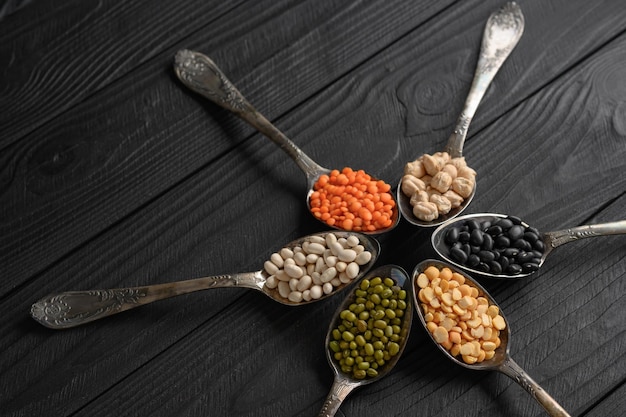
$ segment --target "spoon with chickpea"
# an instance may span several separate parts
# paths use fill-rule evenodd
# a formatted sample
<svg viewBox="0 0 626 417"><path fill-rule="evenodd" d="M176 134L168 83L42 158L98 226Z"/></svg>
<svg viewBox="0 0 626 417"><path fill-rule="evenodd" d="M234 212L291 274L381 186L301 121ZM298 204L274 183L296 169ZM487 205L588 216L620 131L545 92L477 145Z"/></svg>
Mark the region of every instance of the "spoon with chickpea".
<svg viewBox="0 0 626 417"><path fill-rule="evenodd" d="M397 188L397 199L402 216L411 224L421 227L433 227L459 215L471 203L476 191L476 172L466 164L463 154L463 147L470 123L482 99L494 77L520 39L524 29L524 18L520 8L515 2L509 2L490 16L484 30L480 52L472 84L461 113L458 118L454 129L443 152L438 152L432 155L426 154L405 165L403 175Z"/></svg>
<svg viewBox="0 0 626 417"><path fill-rule="evenodd" d="M575 227L543 233L514 216L494 213L478 213L458 217L439 226L432 234L431 239L434 250L445 260L470 273L492 278L519 278L526 277L538 271L553 250L564 244L591 237L626 234L626 220Z"/></svg>
<svg viewBox="0 0 626 417"><path fill-rule="evenodd" d="M370 234L377 234L389 231L397 225L400 215L390 185L371 176L362 170L354 170L348 167L331 170L318 165L247 101L210 58L198 52L187 50L181 50L176 54L174 68L178 77L185 86L238 116L274 142L293 159L298 166L306 174L308 191L306 198L308 209L316 219L333 228Z"/></svg>
<svg viewBox="0 0 626 417"><path fill-rule="evenodd" d="M354 289L344 300L334 314L325 341L327 359L334 372L334 382L319 414L320 417L330 417L336 414L345 398L356 388L376 381L387 375L397 363L406 345L411 328L413 315L411 299L411 278L400 266L386 265L371 271L354 284Z"/></svg>
<svg viewBox="0 0 626 417"><path fill-rule="evenodd" d="M510 328L505 316L496 302L487 291L468 275L455 269L451 264L435 260L425 260L417 265L412 274L412 293L419 319L434 343L453 362L472 370L493 370L501 372L515 381L523 388L553 417L569 417L567 411L521 368L509 355Z"/></svg>
<svg viewBox="0 0 626 417"><path fill-rule="evenodd" d="M380 253L380 246L377 240L367 235L352 232L334 231L312 234L292 241L270 256L261 271L216 276L138 287L63 292L46 296L32 305L30 316L42 325L54 329L62 329L74 327L160 300L207 289L237 287L254 289L260 291L277 302L290 306L302 305L325 299L339 292L367 273L375 263Z"/></svg>

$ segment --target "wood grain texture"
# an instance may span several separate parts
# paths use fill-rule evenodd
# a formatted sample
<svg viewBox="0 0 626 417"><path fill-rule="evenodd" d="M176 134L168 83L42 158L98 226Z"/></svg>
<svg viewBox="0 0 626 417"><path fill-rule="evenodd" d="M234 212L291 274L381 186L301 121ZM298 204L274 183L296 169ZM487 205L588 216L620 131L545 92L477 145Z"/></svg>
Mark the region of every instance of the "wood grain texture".
<svg viewBox="0 0 626 417"><path fill-rule="evenodd" d="M247 2L207 22L193 17L196 30L172 35L143 60L136 60L69 108L51 111L49 120L29 133L15 133L15 142L0 153L16 169L3 193L0 247L1 286L0 380L0 409L9 416L56 415L144 415L313 416L319 411L333 378L322 345L330 316L341 300L333 299L293 311L249 290L220 289L161 302L73 330L57 332L42 328L26 316L31 302L53 291L139 285L227 272L255 270L279 244L322 228L304 209L304 177L277 147L214 106L182 90L171 74L171 56L182 45L209 52L253 102L322 165L364 167L397 184L402 164L422 152L437 150L444 144L469 86L484 20L500 3L471 1L432 6L407 2L381 3ZM470 210L516 213L543 230L622 218L626 206L624 93L625 11L617 0L583 8L583 2L520 2L527 19L527 32L488 93L471 128L465 156L479 171L479 192ZM623 302L626 288L626 242L620 236L582 240L557 249L537 276L525 281L483 282L501 304L512 327L511 356L573 415L613 415L624 407L620 395L626 375ZM525 391L503 375L474 372L450 364L416 327L398 367L387 378L352 393L339 411L344 415L510 416L543 414ZM410 271L419 260L433 256L428 230L414 230L406 223L379 239L384 247L380 263L396 263ZM143 24L154 33L162 15L153 10ZM103 26L115 20L112 12L92 14ZM32 25L27 38L50 30ZM561 21L579 22L575 30Z"/></svg>

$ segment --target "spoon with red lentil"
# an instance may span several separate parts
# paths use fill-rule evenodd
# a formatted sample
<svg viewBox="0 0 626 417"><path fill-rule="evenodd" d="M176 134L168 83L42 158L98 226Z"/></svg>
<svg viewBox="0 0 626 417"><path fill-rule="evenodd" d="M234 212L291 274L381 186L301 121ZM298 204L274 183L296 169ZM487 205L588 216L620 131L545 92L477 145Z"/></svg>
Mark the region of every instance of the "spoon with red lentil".
<svg viewBox="0 0 626 417"><path fill-rule="evenodd" d="M413 307L411 300L411 279L405 270L396 265L385 265L371 271L356 282L353 288L336 311L331 321L325 342L327 359L334 372L334 382L319 414L320 417L330 417L336 414L345 398L357 387L374 382L384 377L394 368L406 346L412 323Z"/></svg>
<svg viewBox="0 0 626 417"><path fill-rule="evenodd" d="M384 233L394 228L399 220L399 212L390 185L381 180L371 176L363 170L354 170L349 167L330 170L319 165L294 144L291 140L253 107L233 85L210 58L198 52L187 50L181 50L176 54L174 68L178 77L188 88L230 111L251 125L274 142L293 159L300 169L306 174L308 190L307 197L307 206L316 219L333 228L370 234Z"/></svg>
<svg viewBox="0 0 626 417"><path fill-rule="evenodd" d="M261 271L216 276L138 287L63 292L46 296L31 306L31 316L42 325L54 329L70 328L160 300L207 289L240 287L258 290L279 303L290 306L303 305L325 299L339 292L367 273L377 260L381 247L375 238L354 232L332 231L308 235L292 241L270 256Z"/></svg>
<svg viewBox="0 0 626 417"><path fill-rule="evenodd" d="M597 224L580 226L543 233L515 216L493 213L477 213L458 217L443 224L434 231L431 237L433 248L442 258L469 273L492 278L519 278L526 277L538 271L552 251L563 244L590 237L626 234L626 220Z"/></svg>
<svg viewBox="0 0 626 417"><path fill-rule="evenodd" d="M471 202L476 192L476 172L466 164L463 154L463 147L470 123L483 97L496 74L520 39L524 29L524 18L520 8L515 2L509 2L490 16L484 29L481 48L472 84L461 113L458 118L454 129L443 152L432 154L425 154L405 165L402 177L397 188L397 199L401 214L411 224L421 227L434 227L461 214Z"/></svg>
<svg viewBox="0 0 626 417"><path fill-rule="evenodd" d="M436 346L453 362L472 370L493 370L501 372L511 378L527 391L545 410L551 417L565 417L569 416L565 409L527 374L509 355L510 327L498 304L485 289L468 275L455 269L453 265L435 260L425 260L416 266L412 275L412 293L419 319Z"/></svg>

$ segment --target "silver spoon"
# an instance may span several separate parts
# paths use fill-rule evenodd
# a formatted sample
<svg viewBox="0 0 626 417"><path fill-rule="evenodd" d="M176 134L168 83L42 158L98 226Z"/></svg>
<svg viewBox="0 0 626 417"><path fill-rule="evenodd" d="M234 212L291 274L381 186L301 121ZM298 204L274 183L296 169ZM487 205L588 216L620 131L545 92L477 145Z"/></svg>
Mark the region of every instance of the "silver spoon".
<svg viewBox="0 0 626 417"><path fill-rule="evenodd" d="M401 267L393 265L386 265L371 271L357 282L353 288L358 289L362 280L378 277L384 278L389 277L407 292L407 306L402 321L401 328L400 351L382 366L378 371L377 376L364 379L356 379L344 373L340 368L333 356L333 352L328 348L332 337L332 332L343 320L338 316L353 303L356 297L354 292L347 296L337 310L331 322L325 341L325 348L328 361L334 372L334 382L319 414L320 417L330 417L336 414L345 398L357 387L377 381L389 373L398 361L406 345L410 331L413 316L412 303L409 299L411 291L411 281L409 275Z"/></svg>
<svg viewBox="0 0 626 417"><path fill-rule="evenodd" d="M453 272L457 272L464 276L466 281L478 288L480 296L487 298L490 305L499 306L487 291L471 277L447 263L430 259L419 263L413 271L412 280L412 293L419 319L435 345L452 361L466 368L474 370L491 370L501 372L515 381L531 395L546 411L552 417L566 417L570 416L565 409L526 373L511 357L509 353L510 327L501 309L499 313L506 323L506 327L500 334L501 345L497 347L493 358L473 364L469 364L453 355L440 344L436 342L432 334L428 331L421 302L418 297L417 282L417 277L430 266L433 265L440 269L444 267L450 268Z"/></svg>
<svg viewBox="0 0 626 417"><path fill-rule="evenodd" d="M324 299L339 292L351 283L341 284L328 294L309 301L293 302L280 296L277 289L270 289L265 285L269 275L264 269L259 271L207 277L140 287L64 292L47 296L33 304L31 308L31 316L39 323L49 328L58 329L70 328L157 301L193 292L215 288L239 287L252 289L260 291L277 302L291 306L303 305ZM329 233L335 234L338 238L356 236L365 249L371 253L371 260L360 267L359 274L353 281L366 274L376 261L380 252L380 245L376 239L362 234L338 231L318 233L299 238L283 246L289 248L299 246L312 236L325 236Z"/></svg>
<svg viewBox="0 0 626 417"><path fill-rule="evenodd" d="M482 99L494 77L520 39L524 29L524 17L520 8L515 2L509 2L491 15L486 24L483 35L480 53L471 87L458 120L444 150L453 158L462 157L463 146L465 141L470 123ZM421 227L433 227L459 215L470 203L474 197L476 190L476 183L468 198L464 199L461 205L431 221L421 220L414 215L410 200L402 191L402 178L398 185L396 198L402 215L409 223Z"/></svg>
<svg viewBox="0 0 626 417"><path fill-rule="evenodd" d="M181 50L176 53L174 68L179 79L191 90L205 97L225 109L230 111L248 123L266 136L275 143L293 159L298 166L306 174L308 191L306 196L307 206L310 212L310 199L314 185L322 174L328 174L332 171L317 164L300 149L285 135L251 105L210 58L198 52L187 50ZM390 226L373 231L358 231L367 234L377 234L386 232L396 227L400 216L395 202ZM330 226L322 220L318 219L328 227L344 230L336 226Z"/></svg>
<svg viewBox="0 0 626 417"><path fill-rule="evenodd" d="M537 270L527 271L521 271L513 274L509 273L494 273L474 268L453 259L450 253L450 244L446 243L445 237L449 230L459 226L470 219L481 223L487 221L491 222L509 217L505 214L489 213L475 213L477 214L465 215L451 220L439 226L433 233L431 237L433 247L439 256L459 268L473 274L493 278L522 278L533 274ZM590 225L586 225L538 234L544 246L536 270L543 265L548 255L555 249L563 244L590 237L626 234L626 220ZM527 228L531 226L521 220L521 226Z"/></svg>

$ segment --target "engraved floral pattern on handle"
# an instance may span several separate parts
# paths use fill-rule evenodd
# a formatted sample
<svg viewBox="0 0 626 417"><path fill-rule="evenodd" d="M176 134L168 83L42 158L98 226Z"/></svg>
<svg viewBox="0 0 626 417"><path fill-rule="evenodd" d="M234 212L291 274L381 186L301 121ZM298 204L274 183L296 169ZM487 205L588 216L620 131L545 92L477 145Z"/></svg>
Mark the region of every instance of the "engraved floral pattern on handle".
<svg viewBox="0 0 626 417"><path fill-rule="evenodd" d="M147 295L145 290L137 288L127 288L124 289L92 290L83 292L69 292L45 298L32 305L31 310L31 316L40 323L47 327L60 328L73 327L78 322L82 323L95 320L112 312L121 310L125 305L139 304L141 298ZM98 304L98 308L81 309L80 306L92 306Z"/></svg>

